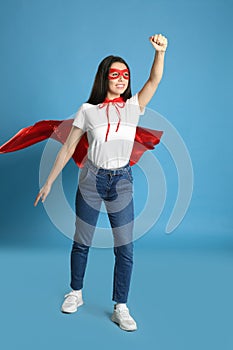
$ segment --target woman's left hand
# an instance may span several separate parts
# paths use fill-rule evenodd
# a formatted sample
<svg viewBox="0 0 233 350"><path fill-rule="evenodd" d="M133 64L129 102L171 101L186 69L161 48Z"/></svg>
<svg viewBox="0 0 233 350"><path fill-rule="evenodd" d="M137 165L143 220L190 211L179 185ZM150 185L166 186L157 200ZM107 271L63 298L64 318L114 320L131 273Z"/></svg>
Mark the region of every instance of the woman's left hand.
<svg viewBox="0 0 233 350"><path fill-rule="evenodd" d="M156 50L157 51L165 52L167 47L168 42L166 37L160 34L156 34L152 36L149 39L151 43Z"/></svg>

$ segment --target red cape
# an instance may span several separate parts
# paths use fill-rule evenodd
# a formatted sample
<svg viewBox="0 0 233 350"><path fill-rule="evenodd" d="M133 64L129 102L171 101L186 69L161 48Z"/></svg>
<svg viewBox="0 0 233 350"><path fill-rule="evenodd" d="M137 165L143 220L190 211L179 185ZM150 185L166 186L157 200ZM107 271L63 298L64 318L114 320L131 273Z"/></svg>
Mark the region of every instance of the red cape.
<svg viewBox="0 0 233 350"><path fill-rule="evenodd" d="M73 119L69 119L67 120L43 120L38 122L33 125L22 129L8 141L1 146L0 147L0 153L4 153L13 152L27 147L51 137L52 138L64 144L72 127ZM130 159L130 165L133 165L138 162L143 153L147 150L152 150L160 141L163 131L154 130L137 126L133 148ZM78 167L83 167L87 156L88 142L86 131L82 136L77 146L73 155L73 158Z"/></svg>

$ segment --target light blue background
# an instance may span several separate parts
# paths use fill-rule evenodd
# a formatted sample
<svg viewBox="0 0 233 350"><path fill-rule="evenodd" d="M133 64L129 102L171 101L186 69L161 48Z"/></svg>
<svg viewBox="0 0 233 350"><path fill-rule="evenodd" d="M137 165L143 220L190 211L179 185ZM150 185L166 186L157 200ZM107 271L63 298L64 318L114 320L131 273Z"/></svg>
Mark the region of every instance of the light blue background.
<svg viewBox="0 0 233 350"><path fill-rule="evenodd" d="M232 11L232 1L168 1L87 1L46 1L12 0L1 4L0 12L1 44L0 67L1 124L0 145L21 129L43 119L64 119L73 114L82 102L88 98L98 63L109 54L121 55L128 61L133 75L132 88L135 94L147 80L153 57L153 49L148 40L149 35L161 33L168 38L169 43L166 55L163 79L149 107L159 112L173 124L182 137L190 153L194 172L194 192L188 212L179 227L170 235L165 235L165 227L174 204L177 188L177 176L174 164L162 144L154 152L165 172L168 192L165 208L157 224L143 237L135 242L135 264L129 306L139 325L138 331L132 334L124 333L108 320L112 310L111 294L113 258L111 249L91 249L84 293L85 304L76 315L63 315L59 310L64 294L69 290L69 256L71 241L54 227L41 204L35 209L33 203L38 191L38 178L40 159L45 142L17 152L0 156L1 202L0 218L1 268L1 342L5 349L25 348L30 349L76 347L114 349L129 347L135 349L216 349L233 350L232 323L233 314L232 295L233 290L232 275L232 178L233 174L232 159ZM64 185L68 201L73 207L77 177L77 166L71 161L63 171ZM141 205L144 197L135 166L135 201L136 211Z"/></svg>

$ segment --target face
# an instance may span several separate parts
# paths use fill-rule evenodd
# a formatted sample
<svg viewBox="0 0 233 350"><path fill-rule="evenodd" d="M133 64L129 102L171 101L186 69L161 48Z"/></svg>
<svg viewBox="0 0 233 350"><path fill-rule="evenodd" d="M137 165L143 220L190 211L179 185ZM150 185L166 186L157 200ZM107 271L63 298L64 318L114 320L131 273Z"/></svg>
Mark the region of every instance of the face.
<svg viewBox="0 0 233 350"><path fill-rule="evenodd" d="M118 97L122 94L124 93L128 86L129 82L129 72L126 65L120 62L114 62L110 67L108 79L109 79L109 84L107 97L109 98L113 98Z"/></svg>

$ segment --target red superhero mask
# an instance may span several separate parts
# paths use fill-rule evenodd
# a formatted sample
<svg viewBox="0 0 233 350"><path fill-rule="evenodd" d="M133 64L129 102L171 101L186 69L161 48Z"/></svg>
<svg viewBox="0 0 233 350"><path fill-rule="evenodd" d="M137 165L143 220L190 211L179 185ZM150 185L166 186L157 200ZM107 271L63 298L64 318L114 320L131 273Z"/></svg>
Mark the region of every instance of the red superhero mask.
<svg viewBox="0 0 233 350"><path fill-rule="evenodd" d="M110 68L108 78L110 80L118 79L121 75L124 79L129 80L129 70L127 68L122 70L114 68Z"/></svg>

